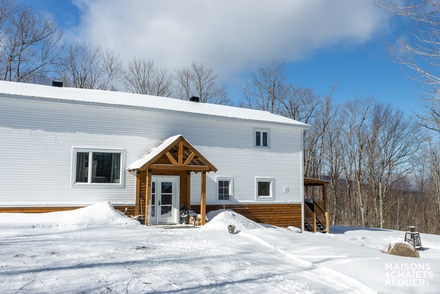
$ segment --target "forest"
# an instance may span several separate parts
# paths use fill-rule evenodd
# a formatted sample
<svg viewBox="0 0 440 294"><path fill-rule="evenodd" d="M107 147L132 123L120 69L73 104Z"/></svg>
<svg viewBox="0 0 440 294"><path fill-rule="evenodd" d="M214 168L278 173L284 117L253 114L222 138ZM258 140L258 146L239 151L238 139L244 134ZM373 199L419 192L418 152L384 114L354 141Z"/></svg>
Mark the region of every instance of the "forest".
<svg viewBox="0 0 440 294"><path fill-rule="evenodd" d="M267 111L303 122L313 126L304 133L304 172L306 177L328 180L328 205L332 225L340 225L385 228L403 230L414 224L420 232L439 234L440 226L440 152L438 137L440 130L440 114L438 93L439 77L436 73L440 59L439 14L436 1L423 1L416 4L412 1L379 0L374 3L397 17L403 17L414 23L413 29L406 38L397 40L392 44L384 44L393 59L407 69L408 77L423 86L423 94L415 95L425 107L426 112L409 115L392 105L382 103L374 97L353 97L353 100L342 103L337 101L337 83L325 94L316 93L314 89L298 86L289 82L285 61L276 58L270 59L249 72L248 79L241 87L241 97L229 97L226 88L220 84L216 72L205 64L195 61L186 67L169 70L161 67L152 60L135 57L128 63L121 62L118 53L84 43L72 43L67 41L53 19L32 9L9 0L0 0L0 80L50 85L54 79L62 82L68 87L121 91L185 99L195 96L199 97L201 102L239 106Z"/></svg>

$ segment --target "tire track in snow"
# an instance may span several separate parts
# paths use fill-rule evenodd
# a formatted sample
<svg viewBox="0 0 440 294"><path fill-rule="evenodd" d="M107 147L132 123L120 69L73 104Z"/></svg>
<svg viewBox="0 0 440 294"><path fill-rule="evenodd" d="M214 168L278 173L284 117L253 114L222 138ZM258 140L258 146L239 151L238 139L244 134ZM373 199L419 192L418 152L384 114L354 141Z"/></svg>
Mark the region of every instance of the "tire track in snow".
<svg viewBox="0 0 440 294"><path fill-rule="evenodd" d="M323 284L329 289L333 289L339 292L344 291L341 293L377 293L377 292L364 284L342 273L324 266L318 267L310 261L305 260L278 247L271 244L252 234L244 232L239 233L262 244L267 247L272 249L287 257L303 268L296 269L295 274L301 276L306 280L311 280L315 283L319 284Z"/></svg>
<svg viewBox="0 0 440 294"><path fill-rule="evenodd" d="M254 256L255 252L251 249L255 242L250 242L236 234L233 238L228 234L219 240L213 241L202 238L203 231L197 230L190 236L186 235L180 241L177 234L169 234L170 242L164 252L176 252L179 256L184 251L186 256L199 261L200 266L192 267L186 267L184 262L173 263L174 256L168 256L169 261L160 263L161 255L159 254L150 261L160 268L167 268L168 273L166 278L167 284L173 283L181 288L180 293L288 293L311 293L306 285L300 282L284 279L285 272L279 272L276 266L266 259L259 261ZM158 276L150 272L155 270L152 268L143 278L151 282L151 288L161 282ZM153 240L146 240L145 246L159 247ZM162 249L158 248L157 253L161 253ZM152 279L153 275L157 278Z"/></svg>

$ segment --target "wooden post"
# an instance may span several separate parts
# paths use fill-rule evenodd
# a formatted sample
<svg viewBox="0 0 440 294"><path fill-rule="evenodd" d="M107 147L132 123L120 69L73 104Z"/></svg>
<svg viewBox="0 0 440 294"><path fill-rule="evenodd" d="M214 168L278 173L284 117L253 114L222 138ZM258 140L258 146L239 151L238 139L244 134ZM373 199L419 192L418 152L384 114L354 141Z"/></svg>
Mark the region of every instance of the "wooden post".
<svg viewBox="0 0 440 294"><path fill-rule="evenodd" d="M323 184L323 200L324 202L323 207L326 212L327 210L327 193L326 184Z"/></svg>
<svg viewBox="0 0 440 294"><path fill-rule="evenodd" d="M316 217L316 213L313 213L313 221L314 219L313 226L313 230L315 234L317 231L317 224Z"/></svg>
<svg viewBox="0 0 440 294"><path fill-rule="evenodd" d="M135 216L139 216L140 214L140 205L141 185L141 178L140 171L136 171L136 190L135 195L136 199L135 200Z"/></svg>
<svg viewBox="0 0 440 294"><path fill-rule="evenodd" d="M330 229L329 218L328 212L325 212L326 230L327 233L330 233Z"/></svg>
<svg viewBox="0 0 440 294"><path fill-rule="evenodd" d="M205 222L206 218L206 171L203 171L201 177L201 192L200 209L201 221L201 225L204 225L206 221Z"/></svg>
<svg viewBox="0 0 440 294"><path fill-rule="evenodd" d="M191 210L191 173L189 170L187 173L187 188L186 205L186 209Z"/></svg>
<svg viewBox="0 0 440 294"><path fill-rule="evenodd" d="M313 208L314 208L313 210L314 214L313 212L314 226L314 233L318 232L317 231L317 214L316 203L314 199L313 202Z"/></svg>
<svg viewBox="0 0 440 294"><path fill-rule="evenodd" d="M148 226L149 224L149 209L151 198L151 169L147 169L146 174L146 194L144 198L145 198L145 211L144 209L145 217L145 225Z"/></svg>
<svg viewBox="0 0 440 294"><path fill-rule="evenodd" d="M179 142L178 157L178 165L180 165L180 167L183 163L183 155L184 151L183 153L184 146L183 141L181 141Z"/></svg>

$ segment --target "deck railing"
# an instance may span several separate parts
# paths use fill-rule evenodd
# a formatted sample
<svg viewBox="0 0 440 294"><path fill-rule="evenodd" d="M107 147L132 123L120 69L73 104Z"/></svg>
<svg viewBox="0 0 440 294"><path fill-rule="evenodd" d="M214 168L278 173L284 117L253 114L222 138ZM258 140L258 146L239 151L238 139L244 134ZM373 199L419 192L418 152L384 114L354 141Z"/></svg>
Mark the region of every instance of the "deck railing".
<svg viewBox="0 0 440 294"><path fill-rule="evenodd" d="M313 203L313 211L306 205L304 205L304 219L305 223L309 226L312 231L316 233L318 230L321 231L329 233L330 232L328 211L327 213L319 202L312 199ZM320 229L318 229L318 224L320 224Z"/></svg>
<svg viewBox="0 0 440 294"><path fill-rule="evenodd" d="M306 205L304 205L304 218L306 229L306 230L310 230L307 228L309 227L314 231L312 232L316 232L316 227L317 229L316 222L316 214Z"/></svg>
<svg viewBox="0 0 440 294"><path fill-rule="evenodd" d="M326 212L325 210L318 201L313 201L314 207L314 211L318 220L325 226L325 230L328 234L330 232L329 223L329 218L327 210Z"/></svg>

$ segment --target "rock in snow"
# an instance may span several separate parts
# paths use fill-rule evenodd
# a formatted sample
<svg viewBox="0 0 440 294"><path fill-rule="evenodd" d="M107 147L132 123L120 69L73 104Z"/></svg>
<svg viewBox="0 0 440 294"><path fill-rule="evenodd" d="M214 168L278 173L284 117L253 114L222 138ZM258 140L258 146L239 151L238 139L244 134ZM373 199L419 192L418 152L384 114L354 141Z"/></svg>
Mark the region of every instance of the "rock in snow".
<svg viewBox="0 0 440 294"><path fill-rule="evenodd" d="M411 244L404 242L397 242L389 246L388 253L388 254L406 257L411 257L420 258L420 254L419 253Z"/></svg>

